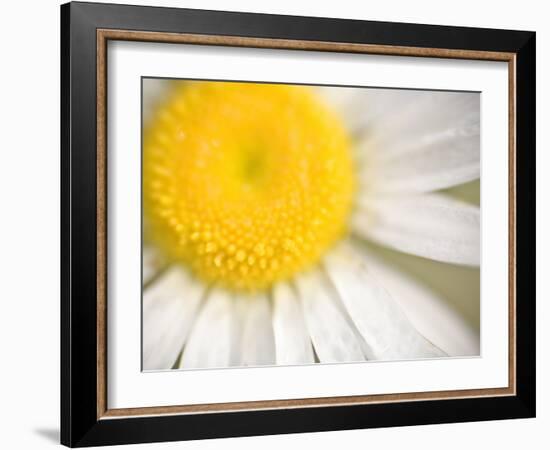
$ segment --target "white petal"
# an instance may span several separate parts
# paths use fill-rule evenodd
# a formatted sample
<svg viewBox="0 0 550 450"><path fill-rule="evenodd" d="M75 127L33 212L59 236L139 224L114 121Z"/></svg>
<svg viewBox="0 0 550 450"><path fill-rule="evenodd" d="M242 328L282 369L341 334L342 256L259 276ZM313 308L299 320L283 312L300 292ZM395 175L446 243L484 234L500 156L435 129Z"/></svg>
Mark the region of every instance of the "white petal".
<svg viewBox="0 0 550 450"><path fill-rule="evenodd" d="M480 354L480 346L479 335L442 299L426 287L418 283L410 277L386 264L369 252L361 251L360 253L371 273L378 280L401 307L415 328L425 337L450 356L471 356Z"/></svg>
<svg viewBox="0 0 550 450"><path fill-rule="evenodd" d="M180 363L180 368L195 368L226 367L232 365L235 355L235 348L239 346L238 331L238 319L234 301L227 292L219 289L214 289L208 295L206 302L197 319L184 349Z"/></svg>
<svg viewBox="0 0 550 450"><path fill-rule="evenodd" d="M320 271L316 270L297 278L296 282L299 296L301 301L307 326L316 352L321 362L342 362L361 361L365 359L361 346L360 338L356 333L350 320L339 306L335 297L334 289Z"/></svg>
<svg viewBox="0 0 550 450"><path fill-rule="evenodd" d="M243 319L240 365L248 366L269 365L275 364L275 346L270 307L268 299L265 295L259 295L243 299L246 304Z"/></svg>
<svg viewBox="0 0 550 450"><path fill-rule="evenodd" d="M150 119L157 105L166 95L169 90L171 84L169 80L150 78L144 78L143 81L142 100L143 112L143 120L146 124Z"/></svg>
<svg viewBox="0 0 550 450"><path fill-rule="evenodd" d="M472 127L479 132L480 112L480 97L478 93L460 92L446 92L411 90L394 90L388 91L376 90L376 92L370 91L364 109L371 108L383 112L369 116L371 121L366 139L377 144L383 144L383 151L376 154L376 158L381 160L398 156L406 156L415 151L419 145L418 140L430 142L451 131ZM381 106L375 105L382 102Z"/></svg>
<svg viewBox="0 0 550 450"><path fill-rule="evenodd" d="M295 294L287 283L278 283L273 290L273 325L275 341L276 357L277 364L282 365L307 364L314 362L313 350L300 305L297 300Z"/></svg>
<svg viewBox="0 0 550 450"><path fill-rule="evenodd" d="M479 93L423 92L396 91L385 102L393 102L393 108L386 113L372 119L359 144L361 151L365 153L364 164L360 174L362 184L377 192L389 193L402 192L426 192L450 187L480 178L480 110ZM378 94L377 102L384 101L383 94Z"/></svg>
<svg viewBox="0 0 550 450"><path fill-rule="evenodd" d="M438 194L421 194L413 196L370 196L369 200L363 199L353 221L353 229L359 235L400 251L444 262L474 266L480 266L480 221L479 208L453 199L447 196Z"/></svg>
<svg viewBox="0 0 550 450"><path fill-rule="evenodd" d="M176 360L185 342L204 292L204 288L200 283L192 279L182 268L174 266L162 275L145 290L143 296L143 366L144 370L170 369Z"/></svg>
<svg viewBox="0 0 550 450"><path fill-rule="evenodd" d="M143 284L147 283L162 269L164 265L163 260L161 256L157 250L152 246L148 245L144 245L142 253L142 270Z"/></svg>
<svg viewBox="0 0 550 450"><path fill-rule="evenodd" d="M426 339L416 330L397 304L383 287L372 275L364 262L356 253L349 244L345 243L329 254L325 259L326 269L352 319L365 340L370 351L367 355L367 359L381 359L385 360L440 357L446 355Z"/></svg>
<svg viewBox="0 0 550 450"><path fill-rule="evenodd" d="M348 129L354 134L363 134L370 131L377 122L398 110L400 105L406 102L410 102L424 92L405 90L393 89L341 87L317 87L317 92L325 99L328 104L339 112L343 117Z"/></svg>

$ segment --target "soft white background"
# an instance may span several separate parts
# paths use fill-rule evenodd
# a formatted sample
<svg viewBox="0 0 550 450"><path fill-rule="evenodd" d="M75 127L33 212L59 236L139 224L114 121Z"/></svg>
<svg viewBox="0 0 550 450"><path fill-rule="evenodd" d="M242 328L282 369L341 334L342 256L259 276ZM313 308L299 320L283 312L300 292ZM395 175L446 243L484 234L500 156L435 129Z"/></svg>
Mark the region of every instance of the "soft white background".
<svg viewBox="0 0 550 450"><path fill-rule="evenodd" d="M37 449L55 445L58 439L59 403L59 121L59 2L54 0L7 2L2 9L3 25L0 29L2 52L0 115L1 160L0 169L0 243L2 267L2 311L0 315L1 369L0 387L1 417L0 447L12 449L24 448ZM538 234L537 238L538 380L543 380L550 375L549 355L550 327L542 328L548 322L550 310L545 299L550 298L545 252L550 250L550 241L543 231L550 229L550 214L543 193L550 191L550 179L543 170L550 164L548 151L550 141L541 124L550 117L548 84L542 81L550 78L548 55L550 44L549 20L543 2L528 0L520 2L484 2L465 0L448 4L436 1L411 1L362 2L347 0L324 2L269 1L259 2L240 0L224 1L205 0L201 1L157 1L160 5L365 19L536 30L538 43L537 97L538 153ZM148 445L135 448L235 449L324 447L379 448L462 449L466 447L483 448L516 449L530 443L530 448L544 448L548 443L548 428L550 424L550 389L547 383L538 382L538 419L523 420L310 434ZM154 3L134 0L138 4Z"/></svg>

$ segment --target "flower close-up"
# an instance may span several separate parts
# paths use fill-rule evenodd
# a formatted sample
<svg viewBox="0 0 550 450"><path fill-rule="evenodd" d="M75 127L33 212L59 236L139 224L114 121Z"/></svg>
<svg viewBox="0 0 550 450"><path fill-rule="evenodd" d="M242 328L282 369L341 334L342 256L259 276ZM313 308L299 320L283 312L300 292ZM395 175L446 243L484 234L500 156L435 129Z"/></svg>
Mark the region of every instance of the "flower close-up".
<svg viewBox="0 0 550 450"><path fill-rule="evenodd" d="M480 105L478 93L369 88L327 87L258 83L143 79L143 370L154 370L351 362L479 356L480 174Z"/></svg>

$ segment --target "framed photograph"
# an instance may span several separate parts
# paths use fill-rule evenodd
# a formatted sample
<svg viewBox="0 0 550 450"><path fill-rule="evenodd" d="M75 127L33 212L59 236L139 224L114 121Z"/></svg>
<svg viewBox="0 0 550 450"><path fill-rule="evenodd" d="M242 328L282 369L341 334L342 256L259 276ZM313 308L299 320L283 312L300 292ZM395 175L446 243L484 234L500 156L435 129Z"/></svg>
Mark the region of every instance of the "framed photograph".
<svg viewBox="0 0 550 450"><path fill-rule="evenodd" d="M61 200L62 204L61 355L61 442L70 447L533 417L535 412L535 32L70 2L61 7Z"/></svg>

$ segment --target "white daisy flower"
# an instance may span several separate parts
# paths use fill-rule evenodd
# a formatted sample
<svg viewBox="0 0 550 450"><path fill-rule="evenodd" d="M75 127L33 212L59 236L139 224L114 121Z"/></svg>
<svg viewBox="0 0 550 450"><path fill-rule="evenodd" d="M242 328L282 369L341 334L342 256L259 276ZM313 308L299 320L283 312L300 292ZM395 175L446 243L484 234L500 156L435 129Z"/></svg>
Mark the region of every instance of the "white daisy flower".
<svg viewBox="0 0 550 450"><path fill-rule="evenodd" d="M418 281L385 261L370 244L453 265L480 266L480 208L454 199L440 191L480 178L479 101L478 94L380 89L314 87L248 83L144 81L143 187L144 219L143 280L143 370L349 362L479 355L479 336L448 303Z"/></svg>

